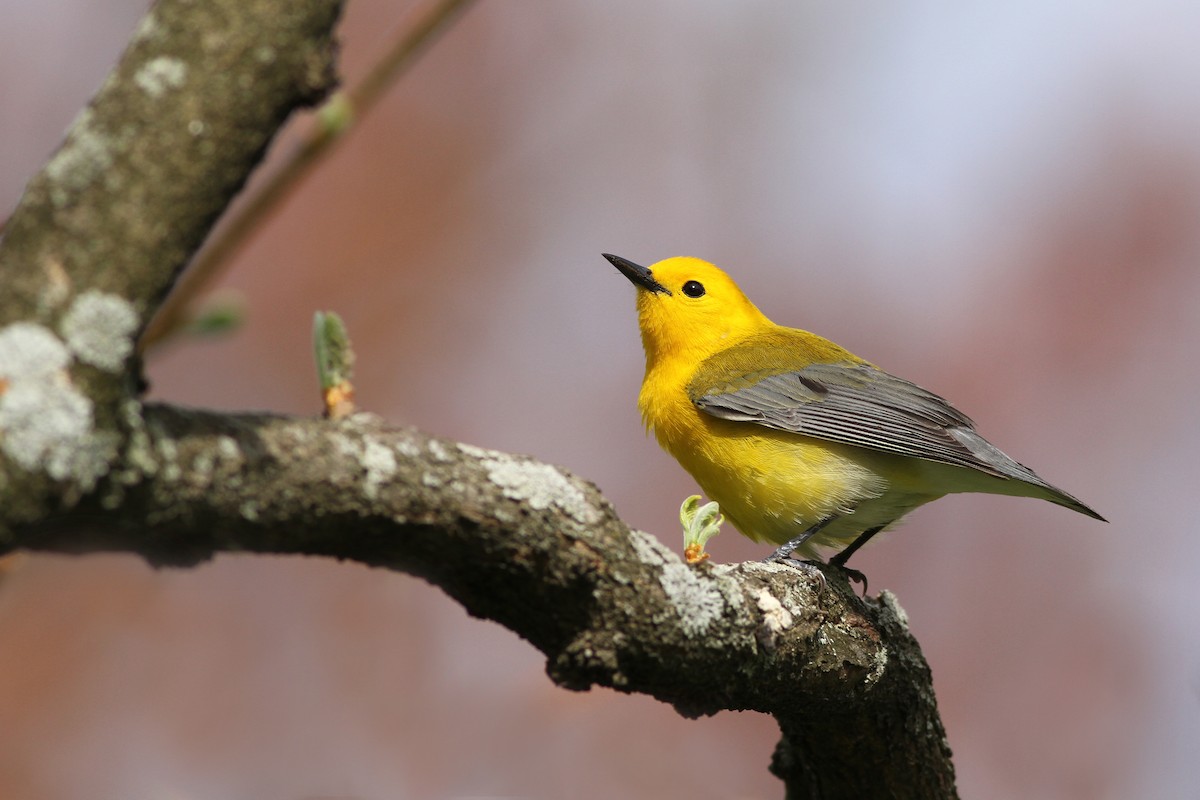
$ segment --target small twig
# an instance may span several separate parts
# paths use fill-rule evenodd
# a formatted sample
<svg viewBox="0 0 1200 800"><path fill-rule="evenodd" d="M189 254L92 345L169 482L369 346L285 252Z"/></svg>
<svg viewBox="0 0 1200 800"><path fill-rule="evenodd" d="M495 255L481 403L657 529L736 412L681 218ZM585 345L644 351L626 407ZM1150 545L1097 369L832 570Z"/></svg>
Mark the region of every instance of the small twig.
<svg viewBox="0 0 1200 800"><path fill-rule="evenodd" d="M210 244L201 251L165 300L140 339L139 348L144 353L186 325L193 300L221 274L252 233L280 206L282 200L330 150L333 143L376 104L387 88L411 66L422 51L472 0L437 0L420 13L401 31L394 46L354 88L333 94L317 113L315 121L286 162L280 166L248 200Z"/></svg>
<svg viewBox="0 0 1200 800"><path fill-rule="evenodd" d="M337 420L355 413L354 390L351 380L354 355L344 323L336 313L317 311L314 316L314 354L324 406L323 415L328 419Z"/></svg>

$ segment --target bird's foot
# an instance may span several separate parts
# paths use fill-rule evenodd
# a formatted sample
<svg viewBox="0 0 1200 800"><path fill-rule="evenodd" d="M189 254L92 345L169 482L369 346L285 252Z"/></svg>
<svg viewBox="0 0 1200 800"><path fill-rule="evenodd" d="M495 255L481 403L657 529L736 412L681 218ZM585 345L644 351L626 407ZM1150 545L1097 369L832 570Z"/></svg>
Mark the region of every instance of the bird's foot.
<svg viewBox="0 0 1200 800"><path fill-rule="evenodd" d="M779 547L764 559L762 559L763 563L784 562L792 561L791 556L797 546L796 540L791 540Z"/></svg>
<svg viewBox="0 0 1200 800"><path fill-rule="evenodd" d="M818 584L818 588L821 592L826 588L827 580L824 573L817 562L793 559L791 555L795 548L790 548L785 544L770 555L763 559L761 563L770 563L785 564L808 574Z"/></svg>
<svg viewBox="0 0 1200 800"><path fill-rule="evenodd" d="M867 578L863 572L832 561L830 563L843 571L850 580L856 583L861 584L862 588L862 597L866 596L868 588Z"/></svg>
<svg viewBox="0 0 1200 800"><path fill-rule="evenodd" d="M821 588L825 587L827 580L818 562L794 559L790 557L795 549L790 542L779 548L770 555L763 559L761 563L783 563L804 571L820 582ZM846 566L836 558L829 560L829 565L835 567L844 573L849 580L862 586L862 596L866 596L868 585L867 578L863 572Z"/></svg>
<svg viewBox="0 0 1200 800"><path fill-rule="evenodd" d="M862 585L862 597L866 596L868 588L867 578L863 572L856 569L850 568L845 563L848 558L857 548L858 541L852 547L842 551L829 559L829 564L841 570L846 575L849 580ZM862 541L875 533L873 529Z"/></svg>

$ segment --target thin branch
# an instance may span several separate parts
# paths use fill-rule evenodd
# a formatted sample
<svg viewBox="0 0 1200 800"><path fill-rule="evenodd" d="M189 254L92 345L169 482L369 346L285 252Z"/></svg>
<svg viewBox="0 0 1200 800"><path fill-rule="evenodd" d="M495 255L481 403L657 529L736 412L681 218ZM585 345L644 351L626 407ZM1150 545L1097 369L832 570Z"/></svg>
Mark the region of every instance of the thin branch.
<svg viewBox="0 0 1200 800"><path fill-rule="evenodd" d="M332 150L335 142L374 107L387 88L411 67L425 48L459 16L473 0L438 0L419 12L400 32L392 48L354 88L334 94L319 111L296 148L247 200L219 231L216 237L201 250L140 339L139 347L143 353L176 332L187 323L192 304L225 270L250 237L282 204L284 200Z"/></svg>

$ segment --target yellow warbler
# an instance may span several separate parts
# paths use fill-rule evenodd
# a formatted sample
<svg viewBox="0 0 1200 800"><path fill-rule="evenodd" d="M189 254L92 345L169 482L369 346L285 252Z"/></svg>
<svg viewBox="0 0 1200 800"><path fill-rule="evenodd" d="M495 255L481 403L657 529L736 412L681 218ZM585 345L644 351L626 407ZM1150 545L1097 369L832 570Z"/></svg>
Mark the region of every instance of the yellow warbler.
<svg viewBox="0 0 1200 800"><path fill-rule="evenodd" d="M830 561L841 566L860 545L919 506L953 492L976 492L1042 498L1103 521L1095 511L1000 451L977 433L971 420L937 395L883 371L832 342L807 331L777 325L761 313L722 270L699 259L676 256L645 268L618 256L604 254L637 288L637 310L647 365L638 403L644 420L661 444L696 480L738 530L752 539L782 545L773 556L816 556L819 548L842 548Z"/></svg>

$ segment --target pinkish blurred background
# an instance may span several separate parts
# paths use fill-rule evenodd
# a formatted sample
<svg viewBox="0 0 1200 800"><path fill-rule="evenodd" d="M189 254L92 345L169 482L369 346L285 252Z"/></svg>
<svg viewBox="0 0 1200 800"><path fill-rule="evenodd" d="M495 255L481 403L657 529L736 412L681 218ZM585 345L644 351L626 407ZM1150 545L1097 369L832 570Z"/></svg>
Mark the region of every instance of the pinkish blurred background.
<svg viewBox="0 0 1200 800"><path fill-rule="evenodd" d="M260 233L222 282L248 301L245 329L220 343L175 343L149 360L154 398L201 406L317 413L308 335L314 309L339 310L357 344L360 405L398 423L559 463L599 484L627 520L678 547L677 506L694 485L642 432L634 403L642 367L631 288L598 254L606 250L645 263L683 253L723 264L773 319L817 331L956 402L1001 447L1110 517L1107 526L1038 501L959 495L917 511L905 527L854 558L875 589L895 590L931 663L964 797L1180 799L1200 792L1200 630L1194 605L1200 556L1196 511L1200 381L1200 5L1170 2L877 6L621 2L485 2L472 9ZM555 689L533 648L410 577L317 559L226 556L191 571L153 571L135 557L27 557L0 584L0 796L8 798L778 798L782 786L765 771L777 733L768 717L731 713L691 722L648 698ZM6 214L123 48L146 3L0 0L0 208ZM352 81L387 47L407 4L354 0L343 23L345 75ZM719 561L761 557L763 550L728 531L709 547Z"/></svg>

